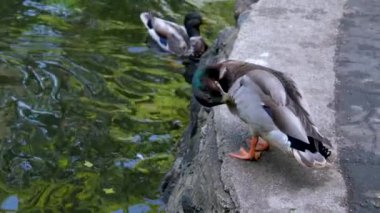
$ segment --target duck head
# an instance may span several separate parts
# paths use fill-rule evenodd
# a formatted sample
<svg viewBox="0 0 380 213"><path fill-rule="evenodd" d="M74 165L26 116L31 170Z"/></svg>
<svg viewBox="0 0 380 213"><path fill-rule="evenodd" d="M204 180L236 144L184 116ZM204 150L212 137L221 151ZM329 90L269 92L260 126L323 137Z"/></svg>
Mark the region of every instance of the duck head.
<svg viewBox="0 0 380 213"><path fill-rule="evenodd" d="M188 35L190 39L190 45L192 48L192 57L196 58L200 58L203 54L208 48L208 47L204 40L201 36L200 33L200 29L199 29L203 22L202 17L199 13L195 12L193 12L186 15L184 20L184 24Z"/></svg>
<svg viewBox="0 0 380 213"><path fill-rule="evenodd" d="M222 64L216 64L214 65L210 65L204 68L200 68L195 72L192 83L194 96L198 102L202 105L207 107L211 107L227 103L229 100L227 93L225 93L230 87L230 83L226 74L228 69Z"/></svg>
<svg viewBox="0 0 380 213"><path fill-rule="evenodd" d="M200 36L200 33L199 28L202 23L202 17L199 13L195 12L193 12L186 15L184 21L184 25L188 34L189 37L198 36Z"/></svg>

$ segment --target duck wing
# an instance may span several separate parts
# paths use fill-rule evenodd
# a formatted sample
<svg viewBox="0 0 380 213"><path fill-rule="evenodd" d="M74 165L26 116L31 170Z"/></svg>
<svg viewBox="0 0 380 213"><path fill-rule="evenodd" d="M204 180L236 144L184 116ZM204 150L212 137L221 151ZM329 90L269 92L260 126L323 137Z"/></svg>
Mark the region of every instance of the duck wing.
<svg viewBox="0 0 380 213"><path fill-rule="evenodd" d="M177 54L184 55L189 55L190 53L190 40L188 36L184 27L176 24L175 23L164 20L163 20L166 24L165 28L166 27L170 29L166 31L168 34L168 40L167 38L169 48L171 51Z"/></svg>
<svg viewBox="0 0 380 213"><path fill-rule="evenodd" d="M290 110L299 118L308 136L330 147L333 147L330 141L320 133L315 125L312 120L310 114L307 110L305 106L305 102L294 81L288 77L283 73L273 70L267 70L271 73L281 82L285 89L287 96L287 105Z"/></svg>
<svg viewBox="0 0 380 213"><path fill-rule="evenodd" d="M189 39L187 35L186 31L184 27L172 22L153 16L153 14L148 12L140 13L140 17L146 28L147 28L150 35L160 46L162 48L167 51L182 55L185 54L189 46Z"/></svg>
<svg viewBox="0 0 380 213"><path fill-rule="evenodd" d="M166 22L166 24L172 28L176 34L181 37L188 42L189 42L189 37L186 31L185 27L182 26L175 23L168 21L164 20L162 20Z"/></svg>
<svg viewBox="0 0 380 213"><path fill-rule="evenodd" d="M281 81L269 72L260 69L256 69L249 72L244 77L245 81L249 84L253 84L257 85L262 104L270 111L271 118L276 126L278 128L287 135L298 139L302 141L308 142L307 134L303 126L301 121L297 115L288 106L288 97L285 89Z"/></svg>
<svg viewBox="0 0 380 213"><path fill-rule="evenodd" d="M250 74L250 77L260 85L261 85L263 90L277 103L284 104L285 99L285 104L292 113L298 117L308 136L330 147L332 147L331 143L328 139L321 135L317 128L314 124L311 118L309 113L305 107L305 103L301 94L296 86L295 82L283 73L260 65L238 61L232 60L228 60L223 63L227 70L226 77L232 82L244 75L252 72L257 74ZM270 76L266 75L263 76L262 71L269 73ZM272 79L274 78L278 81Z"/></svg>

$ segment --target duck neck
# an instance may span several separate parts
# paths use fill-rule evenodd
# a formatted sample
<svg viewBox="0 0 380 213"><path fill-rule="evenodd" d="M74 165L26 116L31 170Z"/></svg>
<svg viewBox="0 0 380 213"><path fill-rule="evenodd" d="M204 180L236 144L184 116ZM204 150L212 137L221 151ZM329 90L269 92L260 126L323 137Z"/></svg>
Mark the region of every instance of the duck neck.
<svg viewBox="0 0 380 213"><path fill-rule="evenodd" d="M202 87L202 83L201 79L205 76L205 70L203 69L198 69L195 73L193 77L192 82L193 87L195 87L197 89L201 89Z"/></svg>
<svg viewBox="0 0 380 213"><path fill-rule="evenodd" d="M193 37L200 36L200 33L199 26L195 27L197 26L187 25L185 26L188 36L190 37L188 38Z"/></svg>

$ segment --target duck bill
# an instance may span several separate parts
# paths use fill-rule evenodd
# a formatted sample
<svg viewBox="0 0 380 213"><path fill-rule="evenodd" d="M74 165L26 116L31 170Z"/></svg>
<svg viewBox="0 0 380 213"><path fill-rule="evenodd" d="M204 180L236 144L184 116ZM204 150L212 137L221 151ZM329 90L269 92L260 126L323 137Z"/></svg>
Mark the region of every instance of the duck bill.
<svg viewBox="0 0 380 213"><path fill-rule="evenodd" d="M234 100L232 98L228 93L224 92L223 88L221 86L218 81L214 81L215 84L221 94L222 98L222 102L225 103L230 104L234 104Z"/></svg>

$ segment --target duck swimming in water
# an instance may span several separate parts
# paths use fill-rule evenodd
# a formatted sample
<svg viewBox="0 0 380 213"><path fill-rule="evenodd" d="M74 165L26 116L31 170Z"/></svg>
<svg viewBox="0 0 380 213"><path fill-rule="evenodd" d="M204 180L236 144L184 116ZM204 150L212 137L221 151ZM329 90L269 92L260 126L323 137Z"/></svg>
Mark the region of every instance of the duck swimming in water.
<svg viewBox="0 0 380 213"><path fill-rule="evenodd" d="M195 12L186 15L184 21L184 26L181 26L175 23L156 17L150 12L144 12L139 15L142 21L147 29L149 34L156 43L164 50L178 56L190 57L196 59L201 57L204 52L209 48L202 37L201 37L199 28L202 23L202 18L200 14Z"/></svg>
<svg viewBox="0 0 380 213"><path fill-rule="evenodd" d="M331 146L330 142L320 134L310 117L308 112L304 106L304 101L293 80L282 73L259 65L232 60L231 60L207 66L196 71L192 82L194 95L198 102L205 106L210 107L226 103L230 111L242 120L249 125L251 132L253 136L250 142L250 147L249 152L242 147L239 153L233 153L229 156L236 158L250 160L258 160L262 151L268 148L268 143L277 147L286 153L293 155L298 162L304 166L315 168L321 168L328 165L327 159L331 155L331 151L326 148L325 145ZM260 145L259 137L265 140Z"/></svg>

